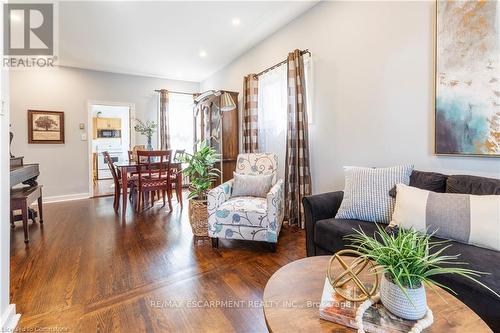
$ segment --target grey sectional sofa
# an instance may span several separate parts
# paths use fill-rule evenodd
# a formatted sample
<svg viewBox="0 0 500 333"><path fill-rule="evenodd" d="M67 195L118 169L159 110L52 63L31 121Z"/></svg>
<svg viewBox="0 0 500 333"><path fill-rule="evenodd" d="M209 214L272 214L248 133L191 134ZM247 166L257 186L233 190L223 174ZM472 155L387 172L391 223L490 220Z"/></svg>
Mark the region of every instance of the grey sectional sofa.
<svg viewBox="0 0 500 333"><path fill-rule="evenodd" d="M356 220L335 219L336 213L340 206L343 196L343 191L338 191L309 196L303 199L306 229L306 244L307 256L328 255L349 247L343 237L353 233L353 228L361 229L367 233L373 234L376 230L376 225L372 222ZM480 195L500 195L500 179L496 179L463 175L457 175L449 176L437 173L418 171L414 170L410 178L410 185L435 192L462 193ZM458 293L457 297L472 309L491 327L494 332L500 332L500 299L487 290L459 276L447 275L435 279L450 287ZM460 260L469 263L468 268L491 273L479 279L500 295L500 252L452 241L453 246L448 249L446 254L452 254L461 253Z"/></svg>

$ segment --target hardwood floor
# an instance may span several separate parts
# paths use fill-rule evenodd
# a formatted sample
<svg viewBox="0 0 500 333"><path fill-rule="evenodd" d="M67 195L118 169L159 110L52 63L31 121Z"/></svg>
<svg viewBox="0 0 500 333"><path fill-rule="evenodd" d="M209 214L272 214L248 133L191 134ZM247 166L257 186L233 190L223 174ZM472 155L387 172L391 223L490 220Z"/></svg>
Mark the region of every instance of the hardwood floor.
<svg viewBox="0 0 500 333"><path fill-rule="evenodd" d="M93 185L93 196L96 197L105 196L114 194L114 183L113 179L100 179L102 180L97 180Z"/></svg>
<svg viewBox="0 0 500 333"><path fill-rule="evenodd" d="M221 241L218 249L213 249L209 240L194 242L187 217L187 204L183 211L175 201L173 213L158 205L137 215L129 208L125 221L113 212L112 197L99 198L44 205L44 225L30 224L30 246L24 246L22 227L17 224L11 235L11 301L22 315L18 328L29 329L49 329L53 332L264 332L266 328L260 301L267 281L276 270L287 263L305 256L305 240L303 231L293 231L286 227L282 230L276 253L270 253L266 244L237 241Z"/></svg>

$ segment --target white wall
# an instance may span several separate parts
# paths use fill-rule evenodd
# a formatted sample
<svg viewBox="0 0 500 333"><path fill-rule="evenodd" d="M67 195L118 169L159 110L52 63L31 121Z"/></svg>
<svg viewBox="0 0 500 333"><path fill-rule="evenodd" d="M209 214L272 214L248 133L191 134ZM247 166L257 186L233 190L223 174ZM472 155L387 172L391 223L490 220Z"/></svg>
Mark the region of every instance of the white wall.
<svg viewBox="0 0 500 333"><path fill-rule="evenodd" d="M387 166L402 163L413 163L417 169L488 176L500 178L500 159L469 157L439 157L433 155L433 56L434 2L429 1L411 2L371 2L344 1L320 3L223 69L201 83L202 90L213 88L242 91L242 79L245 74L257 72L284 59L289 51L298 48L311 50L314 60L314 122L310 129L310 142L313 184L313 192L318 193L343 188L342 165Z"/></svg>
<svg viewBox="0 0 500 333"><path fill-rule="evenodd" d="M49 197L69 196L88 193L88 141L81 141L81 134L88 131L79 129L79 122L87 125L88 117L87 104L89 100L96 101L111 102L134 103L136 118L143 120L157 120L157 94L153 90L162 88L179 91L199 92L199 83L151 78L61 67L53 70L41 70L27 71L23 70L11 71L10 79L11 85L11 120L14 137L12 149L15 156L25 156L25 163L40 163L40 172L39 183L44 185L44 196ZM61 111L65 111L65 144L59 145L52 144L48 145L28 144L27 129L27 109ZM136 136L137 144L146 143L142 136Z"/></svg>
<svg viewBox="0 0 500 333"><path fill-rule="evenodd" d="M0 94L2 106L0 112L0 178L0 269L0 330L4 327L8 311L9 299L9 287L10 233L7 221L9 218L9 187L10 182L9 169L8 145L9 139L9 123L8 100L8 75L5 75L4 70L0 70ZM3 42L0 46L0 52L2 49Z"/></svg>

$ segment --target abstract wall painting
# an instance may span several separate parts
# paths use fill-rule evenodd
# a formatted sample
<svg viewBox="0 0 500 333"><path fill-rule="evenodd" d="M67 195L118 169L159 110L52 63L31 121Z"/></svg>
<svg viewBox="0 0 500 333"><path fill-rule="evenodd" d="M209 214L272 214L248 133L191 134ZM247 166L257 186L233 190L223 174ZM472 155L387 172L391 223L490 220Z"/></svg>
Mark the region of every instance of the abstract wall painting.
<svg viewBox="0 0 500 333"><path fill-rule="evenodd" d="M443 1L439 0L437 4L436 69L435 154L451 154L500 157L500 1Z"/></svg>

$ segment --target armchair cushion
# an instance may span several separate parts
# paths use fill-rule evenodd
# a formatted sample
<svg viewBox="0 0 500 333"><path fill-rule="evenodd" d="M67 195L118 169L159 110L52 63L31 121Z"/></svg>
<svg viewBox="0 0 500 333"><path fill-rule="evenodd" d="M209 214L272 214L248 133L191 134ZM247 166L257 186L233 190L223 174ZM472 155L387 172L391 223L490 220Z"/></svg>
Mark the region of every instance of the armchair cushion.
<svg viewBox="0 0 500 333"><path fill-rule="evenodd" d="M218 224L233 225L267 227L268 223L267 214L267 202L265 198L253 197L245 196L247 197L240 197L232 198L223 203L215 212L215 216Z"/></svg>
<svg viewBox="0 0 500 333"><path fill-rule="evenodd" d="M258 197L265 198L272 186L273 174L265 175L249 175L239 174L234 171L234 182L232 194L232 197L238 197L245 196Z"/></svg>

